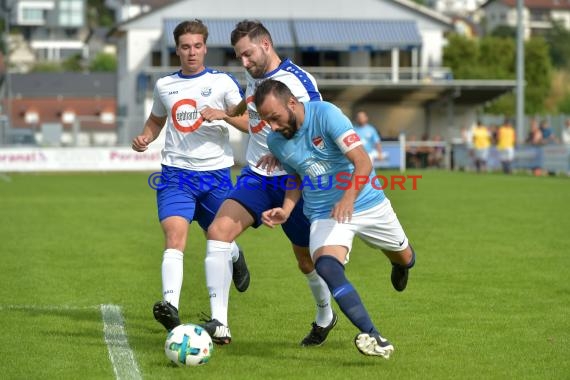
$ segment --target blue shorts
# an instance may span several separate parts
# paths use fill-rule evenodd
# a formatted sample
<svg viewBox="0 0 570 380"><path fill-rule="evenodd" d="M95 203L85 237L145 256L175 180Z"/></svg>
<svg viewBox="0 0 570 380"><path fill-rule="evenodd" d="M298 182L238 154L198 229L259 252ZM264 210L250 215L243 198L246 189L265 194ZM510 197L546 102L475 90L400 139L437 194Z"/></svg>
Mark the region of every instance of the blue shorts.
<svg viewBox="0 0 570 380"><path fill-rule="evenodd" d="M237 182L234 189L227 198L234 200L239 203L250 213L254 220L253 227L257 228L262 224L261 217L262 212L275 207L282 207L285 194L285 188L284 184L287 176L269 177L260 175L252 171L249 167L245 167L238 178ZM304 247L309 247L310 223L303 212L303 200L300 199L286 223L282 225L283 230L288 238L293 244Z"/></svg>
<svg viewBox="0 0 570 380"><path fill-rule="evenodd" d="M163 165L161 181L162 185L156 192L159 221L171 216L178 216L183 217L190 223L195 219L198 223L205 232L213 220L218 210L231 191L232 187L230 168L208 171L195 171Z"/></svg>

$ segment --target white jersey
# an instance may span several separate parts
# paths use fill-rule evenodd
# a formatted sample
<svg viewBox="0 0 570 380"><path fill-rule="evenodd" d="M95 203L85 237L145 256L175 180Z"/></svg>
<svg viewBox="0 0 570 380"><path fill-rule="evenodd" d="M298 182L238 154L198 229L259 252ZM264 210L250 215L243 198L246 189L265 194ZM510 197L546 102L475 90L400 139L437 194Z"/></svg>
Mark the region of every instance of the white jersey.
<svg viewBox="0 0 570 380"><path fill-rule="evenodd" d="M229 125L221 120L209 122L204 120L198 112L208 105L215 109L227 110L241 102L243 95L235 78L223 72L207 68L203 71L191 76L183 75L180 71L158 79L154 88L152 114L159 117L168 116L165 134L165 143L162 153L162 164L169 166L198 171L208 171L230 167L234 164L232 148L229 144Z"/></svg>
<svg viewBox="0 0 570 380"><path fill-rule="evenodd" d="M269 78L280 81L288 86L293 94L300 102L317 101L321 101L322 97L318 90L316 82L313 76L296 65L288 59L284 59L277 69L267 74L262 78L254 78L246 72L247 82L246 97L249 119L249 140L246 157L248 163L252 171L265 176L276 176L288 174L285 170L274 171L271 175L268 175L265 169L256 168L257 163L261 157L270 153L267 144L267 136L271 132L271 128L268 124L261 120L255 106L253 96L258 85L263 81Z"/></svg>

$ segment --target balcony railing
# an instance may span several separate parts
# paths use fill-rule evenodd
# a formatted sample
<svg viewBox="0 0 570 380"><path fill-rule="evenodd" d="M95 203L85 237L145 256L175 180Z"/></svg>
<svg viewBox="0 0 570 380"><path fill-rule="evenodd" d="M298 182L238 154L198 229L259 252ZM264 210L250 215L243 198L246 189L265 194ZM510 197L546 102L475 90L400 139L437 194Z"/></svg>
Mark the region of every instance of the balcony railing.
<svg viewBox="0 0 570 380"><path fill-rule="evenodd" d="M427 68L401 67L394 71L391 67L302 67L307 71L313 75L318 82L320 86L335 85L364 85L388 83L411 83L439 81L449 81L453 79L451 69L445 67ZM148 84L153 84L159 78L169 74L178 70L178 67L158 67L154 68L146 68L144 74L148 75ZM245 70L239 66L228 66L226 67L216 67L217 69L228 72L234 75L241 84L245 84Z"/></svg>

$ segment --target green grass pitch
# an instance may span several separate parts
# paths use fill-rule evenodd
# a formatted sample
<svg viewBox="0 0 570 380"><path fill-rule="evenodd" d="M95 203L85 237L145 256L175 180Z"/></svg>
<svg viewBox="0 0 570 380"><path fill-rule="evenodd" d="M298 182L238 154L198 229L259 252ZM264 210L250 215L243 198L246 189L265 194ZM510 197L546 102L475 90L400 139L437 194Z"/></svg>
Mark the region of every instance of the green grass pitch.
<svg viewBox="0 0 570 380"><path fill-rule="evenodd" d="M234 340L230 346L216 347L210 363L198 368L177 368L168 362L162 349L166 333L152 317L152 304L161 297L160 268L164 240L156 216L154 192L147 186L148 173L86 174L14 174L0 178L0 364L2 379L112 379L116 377L105 338L101 305L120 306L127 338L142 378L147 379L484 379L569 379L570 368L570 181L566 178L490 175L425 171L416 189L386 191L418 255L406 292L396 293L389 282L390 266L385 257L356 239L347 272L379 329L396 347L391 360L361 356L352 343L357 331L343 315L323 346L306 350L298 345L314 317L312 298L281 230L250 229L238 239L244 248L252 276L251 288L243 295L232 288L230 299L230 323ZM198 313L210 311L204 276L205 239L196 225L192 225L184 263L185 267L180 316L185 322L198 322Z"/></svg>

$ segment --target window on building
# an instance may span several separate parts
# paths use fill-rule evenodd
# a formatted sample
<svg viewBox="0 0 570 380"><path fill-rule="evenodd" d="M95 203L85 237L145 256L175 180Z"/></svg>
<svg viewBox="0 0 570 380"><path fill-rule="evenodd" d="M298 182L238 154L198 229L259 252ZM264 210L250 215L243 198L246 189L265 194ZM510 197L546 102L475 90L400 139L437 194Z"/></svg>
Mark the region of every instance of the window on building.
<svg viewBox="0 0 570 380"><path fill-rule="evenodd" d="M74 122L76 118L75 112L70 110L67 110L62 113L61 118L62 122L66 124L70 124Z"/></svg>
<svg viewBox="0 0 570 380"><path fill-rule="evenodd" d="M113 112L109 111L102 111L100 115L100 119L101 123L107 124L111 124L115 122L115 115Z"/></svg>
<svg viewBox="0 0 570 380"><path fill-rule="evenodd" d="M391 51L387 50L383 51L375 51L371 52L371 58L370 62L372 67L390 67L391 65Z"/></svg>
<svg viewBox="0 0 570 380"><path fill-rule="evenodd" d="M26 8L22 10L22 22L25 23L39 24L43 24L45 20L44 17L44 11L40 9L32 9Z"/></svg>
<svg viewBox="0 0 570 380"><path fill-rule="evenodd" d="M75 27L79 27L83 26L84 14L84 0L59 0L59 25L62 26Z"/></svg>
<svg viewBox="0 0 570 380"><path fill-rule="evenodd" d="M39 122L39 114L37 111L33 110L27 110L25 113L24 118L26 123L29 124L38 124Z"/></svg>

